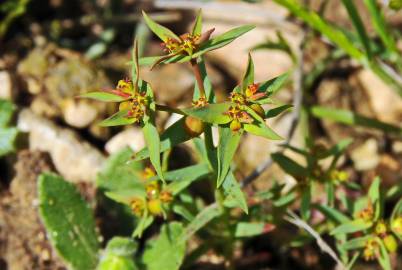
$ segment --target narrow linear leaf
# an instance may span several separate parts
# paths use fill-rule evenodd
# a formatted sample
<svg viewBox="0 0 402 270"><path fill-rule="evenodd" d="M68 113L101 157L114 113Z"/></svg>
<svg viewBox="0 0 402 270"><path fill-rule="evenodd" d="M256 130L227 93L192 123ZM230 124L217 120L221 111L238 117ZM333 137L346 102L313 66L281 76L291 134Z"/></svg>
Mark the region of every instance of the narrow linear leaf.
<svg viewBox="0 0 402 270"><path fill-rule="evenodd" d="M210 174L209 168L207 164L199 164L176 170L165 173L165 179L172 182L167 185L166 189L172 192L173 196L178 194L192 183L199 180L203 179Z"/></svg>
<svg viewBox="0 0 402 270"><path fill-rule="evenodd" d="M99 244L95 230L95 223L91 209L72 184L67 182L61 177L54 174L47 173L40 175L38 180L39 208L39 213L47 231L51 242L61 257L70 265L72 269L83 270L94 269L97 264Z"/></svg>
<svg viewBox="0 0 402 270"><path fill-rule="evenodd" d="M246 70L242 80L242 91L244 94L244 92L248 86L254 83L254 64L250 52L248 55L248 62Z"/></svg>
<svg viewBox="0 0 402 270"><path fill-rule="evenodd" d="M319 205L315 205L315 209L316 208L326 216L326 217L334 222L339 223L346 223L352 221L348 217L339 211L333 208L326 205L321 204Z"/></svg>
<svg viewBox="0 0 402 270"><path fill-rule="evenodd" d="M369 240L373 238L373 236L372 235L368 235L366 236L354 238L351 240L347 241L347 242L342 244L342 248L346 250L349 250L363 248Z"/></svg>
<svg viewBox="0 0 402 270"><path fill-rule="evenodd" d="M211 204L203 209L202 211L198 213L194 219L190 222L184 230L180 237L179 237L177 242L180 243L185 243L191 237L199 230L212 220L222 214L221 210L217 204Z"/></svg>
<svg viewBox="0 0 402 270"><path fill-rule="evenodd" d="M371 51L370 44L368 36L362 21L355 5L352 0L342 0L343 5L344 5L355 28L358 34L359 39L360 41L363 45L366 52L366 54L370 59L372 54Z"/></svg>
<svg viewBox="0 0 402 270"><path fill-rule="evenodd" d="M113 126L128 125L132 124L136 121L134 120L136 119L127 117L128 110L123 110L116 113L109 117L110 118L105 119L99 123L100 126L105 127Z"/></svg>
<svg viewBox="0 0 402 270"><path fill-rule="evenodd" d="M303 220L308 220L310 217L311 213L310 209L311 205L311 189L312 189L311 185L308 185L303 191L301 197L301 202L300 209Z"/></svg>
<svg viewBox="0 0 402 270"><path fill-rule="evenodd" d="M160 137L160 152L164 152L183 142L190 140L192 137L183 129L184 123L185 118L183 117L177 121L164 131ZM145 159L149 157L149 151L147 147L137 152L134 157L134 160L137 161Z"/></svg>
<svg viewBox="0 0 402 270"><path fill-rule="evenodd" d="M392 270L391 262L390 257L386 248L382 240L378 239L377 240L378 244L379 242L380 248L379 256L377 256L377 259L380 264L384 270Z"/></svg>
<svg viewBox="0 0 402 270"><path fill-rule="evenodd" d="M128 99L124 97L110 92L102 91L98 91L100 92L90 92L83 94L79 95L80 98L87 98L105 102L120 102L125 100Z"/></svg>
<svg viewBox="0 0 402 270"><path fill-rule="evenodd" d="M287 111L293 107L293 105L287 104L279 106L278 107L267 110L265 114L265 118L272 118L277 116L282 113Z"/></svg>
<svg viewBox="0 0 402 270"><path fill-rule="evenodd" d="M378 129L384 132L390 133L394 133L395 135L402 136L402 128L389 124L370 118L362 116L347 110L337 109L325 107L318 106L314 106L310 108L311 114L316 117L320 118L327 119L337 122L349 125L360 126L371 128Z"/></svg>
<svg viewBox="0 0 402 270"><path fill-rule="evenodd" d="M150 160L156 172L162 181L164 181L164 178L161 165L160 156L161 151L160 150L160 141L159 134L156 127L154 125L151 121L146 121L148 122L145 122L142 128L144 135L145 140L149 151Z"/></svg>
<svg viewBox="0 0 402 270"><path fill-rule="evenodd" d="M167 28L155 22L143 11L142 12L143 16L146 23L151 30L153 32L164 42L165 42L169 39L167 38L173 38L177 40L180 40L180 38Z"/></svg>
<svg viewBox="0 0 402 270"><path fill-rule="evenodd" d="M254 223L248 222L241 222L237 223L235 231L235 237L250 237L260 235L264 233L265 233L265 226L266 224L262 222L252 222Z"/></svg>
<svg viewBox="0 0 402 270"><path fill-rule="evenodd" d="M276 133L264 123L256 122L258 123L252 124L244 124L243 126L245 131L246 131L254 135L260 136L271 140L283 140L283 138Z"/></svg>
<svg viewBox="0 0 402 270"><path fill-rule="evenodd" d="M274 153L270 155L274 161L287 173L291 175L296 178L308 176L308 172L306 168L305 168L286 156L280 153Z"/></svg>
<svg viewBox="0 0 402 270"><path fill-rule="evenodd" d="M195 20L194 27L193 25L192 34L195 35L201 35L202 31L202 13L201 9L199 10L198 10L196 19Z"/></svg>
<svg viewBox="0 0 402 270"><path fill-rule="evenodd" d="M276 77L266 81L259 84L259 87L258 92L263 92L267 94L269 96L271 96L280 90L284 85L287 81L290 74L290 72L286 72L286 73L280 75Z"/></svg>
<svg viewBox="0 0 402 270"><path fill-rule="evenodd" d="M219 127L219 136L220 134L219 142L217 150L218 164L218 170L217 187L220 187L227 175L232 161L235 153L239 144L242 133L242 131L234 132L228 127Z"/></svg>
<svg viewBox="0 0 402 270"><path fill-rule="evenodd" d="M357 219L340 225L330 232L331 235L341 234L345 234L352 233L368 229L369 228L373 225L373 223L368 221L364 221L363 219Z"/></svg>
<svg viewBox="0 0 402 270"><path fill-rule="evenodd" d="M247 215L248 213L248 208L246 198L243 192L242 191L240 186L235 177L231 171L230 170L223 182L222 187L226 196L226 197L224 201L224 206L233 208L234 207L238 207L242 209Z"/></svg>

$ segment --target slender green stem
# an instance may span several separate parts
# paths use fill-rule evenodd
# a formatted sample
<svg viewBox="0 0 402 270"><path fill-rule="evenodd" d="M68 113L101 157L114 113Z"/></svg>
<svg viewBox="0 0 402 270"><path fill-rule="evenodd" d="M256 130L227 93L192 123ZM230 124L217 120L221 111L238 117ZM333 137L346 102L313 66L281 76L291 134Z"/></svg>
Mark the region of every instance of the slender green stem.
<svg viewBox="0 0 402 270"><path fill-rule="evenodd" d="M172 113L180 114L181 115L185 115L185 113L179 109L170 107L166 105L156 104L156 110L169 112Z"/></svg>
<svg viewBox="0 0 402 270"><path fill-rule="evenodd" d="M202 78L201 71L198 64L196 59L191 59L190 63L198 85L199 91L200 89L200 94L202 98L206 98L206 95L204 86Z"/></svg>

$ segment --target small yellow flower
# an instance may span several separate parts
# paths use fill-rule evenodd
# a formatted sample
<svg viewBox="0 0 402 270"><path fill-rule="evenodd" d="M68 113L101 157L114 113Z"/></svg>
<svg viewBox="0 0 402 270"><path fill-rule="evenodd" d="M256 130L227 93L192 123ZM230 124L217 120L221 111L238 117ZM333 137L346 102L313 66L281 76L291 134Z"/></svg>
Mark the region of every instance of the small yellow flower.
<svg viewBox="0 0 402 270"><path fill-rule="evenodd" d="M163 210L162 207L161 200L159 199L150 199L147 204L148 210L151 214L157 216L161 215Z"/></svg>
<svg viewBox="0 0 402 270"><path fill-rule="evenodd" d="M375 232L378 236L383 237L384 237L387 232L387 227L384 221L380 221L376 224L375 228Z"/></svg>

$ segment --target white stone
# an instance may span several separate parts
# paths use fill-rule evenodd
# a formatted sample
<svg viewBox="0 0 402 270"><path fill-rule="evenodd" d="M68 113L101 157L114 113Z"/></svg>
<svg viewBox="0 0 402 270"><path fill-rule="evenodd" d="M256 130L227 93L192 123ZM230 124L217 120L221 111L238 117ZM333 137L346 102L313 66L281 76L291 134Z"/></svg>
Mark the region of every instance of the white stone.
<svg viewBox="0 0 402 270"><path fill-rule="evenodd" d="M111 154L115 153L125 148L125 147L129 147L134 151L138 151L145 147L145 140L141 129L137 127L130 127L117 134L114 136L106 143L105 148L108 153Z"/></svg>
<svg viewBox="0 0 402 270"><path fill-rule="evenodd" d="M98 113L96 108L92 105L85 101L67 100L63 105L63 115L65 122L72 126L79 128L83 128L91 124L96 118Z"/></svg>

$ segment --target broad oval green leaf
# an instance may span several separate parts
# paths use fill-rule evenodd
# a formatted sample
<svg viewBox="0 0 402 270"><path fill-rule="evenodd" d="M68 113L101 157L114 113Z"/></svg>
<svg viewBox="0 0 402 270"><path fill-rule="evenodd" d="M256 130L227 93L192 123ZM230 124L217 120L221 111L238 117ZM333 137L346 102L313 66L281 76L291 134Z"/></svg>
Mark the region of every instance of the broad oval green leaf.
<svg viewBox="0 0 402 270"><path fill-rule="evenodd" d="M76 189L71 183L67 182L61 177L54 174L47 173L39 176L38 183L39 203L39 213L47 231L51 242L61 257L70 265L72 269L81 270L95 269L98 261L98 255L99 245L97 235L95 229L95 222L92 211Z"/></svg>

